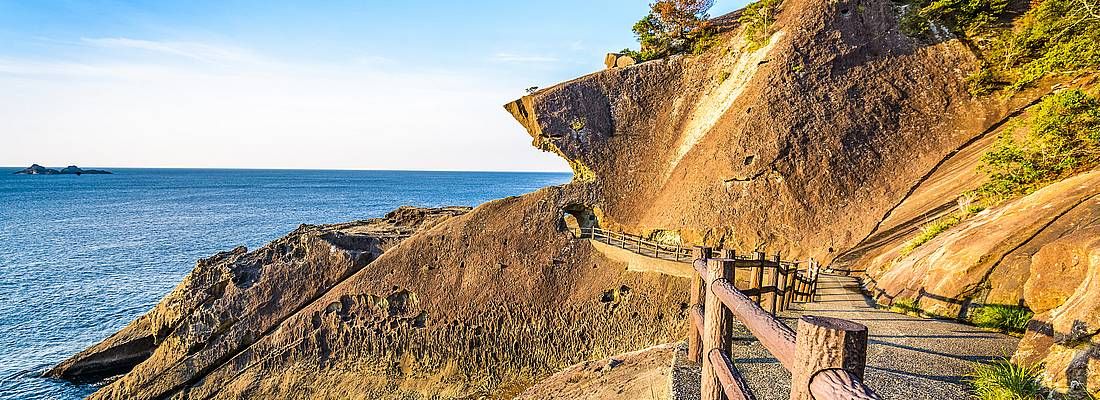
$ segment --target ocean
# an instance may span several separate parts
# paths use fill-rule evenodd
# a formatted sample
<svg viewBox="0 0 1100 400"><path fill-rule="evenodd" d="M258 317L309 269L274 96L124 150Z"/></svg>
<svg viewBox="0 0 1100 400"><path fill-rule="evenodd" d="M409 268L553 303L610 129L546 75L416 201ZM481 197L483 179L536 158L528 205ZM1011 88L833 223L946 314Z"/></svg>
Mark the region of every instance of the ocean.
<svg viewBox="0 0 1100 400"><path fill-rule="evenodd" d="M486 201L524 193L570 181L572 174L558 173L265 170L167 169L112 169L114 175L52 176L12 175L21 168L0 168L0 399L78 399L92 393L97 387L39 377L51 366L106 337L152 307L190 271L197 259L241 245L254 249L295 229L300 224L323 224L378 217L399 206L477 205Z"/></svg>

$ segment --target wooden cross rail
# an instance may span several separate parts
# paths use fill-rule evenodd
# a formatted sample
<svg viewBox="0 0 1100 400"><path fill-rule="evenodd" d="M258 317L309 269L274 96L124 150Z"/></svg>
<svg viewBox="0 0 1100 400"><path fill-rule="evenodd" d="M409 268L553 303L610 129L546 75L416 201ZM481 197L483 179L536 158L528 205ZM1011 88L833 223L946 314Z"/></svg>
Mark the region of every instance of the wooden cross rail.
<svg viewBox="0 0 1100 400"><path fill-rule="evenodd" d="M582 227L572 231L576 238L583 239L592 239L615 247L619 247L641 255L668 260L690 263L696 259L696 252L701 247L685 247L679 244L673 245L661 243L638 236L609 230L597 227ZM728 259L720 258L722 250L708 249L707 259L735 261L738 267L762 266L763 268L782 269L797 265L801 261L784 261L779 259L777 254L775 259L766 258L762 253L749 256L741 256L731 252L726 252Z"/></svg>
<svg viewBox="0 0 1100 400"><path fill-rule="evenodd" d="M678 245L674 246L653 241L637 236L608 230L596 227L578 228L575 235L579 238L588 238L631 251L639 254L668 260L688 262L692 261L693 251L692 247L685 247Z"/></svg>
<svg viewBox="0 0 1100 400"><path fill-rule="evenodd" d="M791 301L813 301L820 266L811 259L806 270L796 270L797 264L781 262L776 255L769 288L764 286L763 270L768 265L762 255L756 254L757 266L749 266L751 287L741 291L734 285L739 258L728 249L725 259L708 259L711 249L701 248L696 251L697 258L693 265L696 272L692 277L689 340L689 358L702 364L701 400L744 400L755 399L737 368L727 356L732 346L731 325L735 317L792 375L791 400L846 400L850 399L871 400L880 398L862 383L866 360L867 330L865 326L846 320L824 317L802 316L795 332L774 316L777 307L781 310L788 308Z"/></svg>

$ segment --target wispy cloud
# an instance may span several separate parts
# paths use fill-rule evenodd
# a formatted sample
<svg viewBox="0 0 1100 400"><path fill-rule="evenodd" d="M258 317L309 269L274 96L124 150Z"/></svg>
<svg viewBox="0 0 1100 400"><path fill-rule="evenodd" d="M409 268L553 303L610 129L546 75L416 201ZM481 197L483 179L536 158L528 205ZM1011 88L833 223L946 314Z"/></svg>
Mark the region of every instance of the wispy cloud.
<svg viewBox="0 0 1100 400"><path fill-rule="evenodd" d="M350 64L282 59L261 53L193 42L163 42L117 38L81 40L90 50L62 57L30 58L0 55L0 117L4 132L20 132L0 147L0 162L20 164L30 162L99 164L104 165L410 169L563 170L562 161L554 156L533 151L514 121L498 105L519 95L521 82L456 70L391 67L389 58L378 55L363 56ZM264 62L232 61L253 56ZM154 53L129 57L134 51ZM197 63L192 60L212 61L216 64ZM37 159L25 160L32 153Z"/></svg>
<svg viewBox="0 0 1100 400"><path fill-rule="evenodd" d="M115 38L81 38L82 42L93 46L111 49L117 49L140 50L187 58L199 61L212 63L235 62L257 62L261 59L254 53L248 50L227 46L196 42L166 41L159 41L117 37Z"/></svg>
<svg viewBox="0 0 1100 400"><path fill-rule="evenodd" d="M492 60L496 62L515 63L550 63L560 61L557 57L546 55L530 55L511 53L497 53L493 55Z"/></svg>

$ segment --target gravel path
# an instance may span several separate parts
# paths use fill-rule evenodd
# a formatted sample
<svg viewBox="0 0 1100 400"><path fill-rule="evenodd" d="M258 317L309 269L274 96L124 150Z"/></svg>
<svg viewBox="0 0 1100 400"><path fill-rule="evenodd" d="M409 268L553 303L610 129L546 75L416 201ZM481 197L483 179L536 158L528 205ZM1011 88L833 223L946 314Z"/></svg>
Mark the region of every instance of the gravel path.
<svg viewBox="0 0 1100 400"><path fill-rule="evenodd" d="M1011 355L1018 342L1016 338L945 320L928 319L895 313L879 309L860 292L855 278L823 274L819 277L817 302L795 305L781 316L787 325L794 327L799 316L804 314L842 318L865 324L869 330L868 364L865 380L884 400L965 399L969 398L964 380L974 361L987 361ZM737 333L732 352L735 364L747 378L750 387L758 399L787 399L789 395L790 374L745 330ZM686 400L695 400L699 397L677 397Z"/></svg>

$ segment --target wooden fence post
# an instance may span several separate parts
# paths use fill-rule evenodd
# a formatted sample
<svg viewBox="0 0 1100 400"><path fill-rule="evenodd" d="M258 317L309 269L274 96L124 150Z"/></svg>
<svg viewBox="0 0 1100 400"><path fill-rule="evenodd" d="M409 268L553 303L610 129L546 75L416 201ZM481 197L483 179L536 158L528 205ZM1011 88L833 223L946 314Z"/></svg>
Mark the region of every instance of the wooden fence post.
<svg viewBox="0 0 1100 400"><path fill-rule="evenodd" d="M825 317L804 316L799 320L796 338L795 361L791 371L792 375L791 400L810 400L814 398L811 392L811 383L819 372L830 370L843 370L845 376L849 374L861 381L866 364L867 328L861 324L841 319ZM828 379L817 379L813 393L822 394L822 390L830 393L836 390L830 386L839 384Z"/></svg>
<svg viewBox="0 0 1100 400"><path fill-rule="evenodd" d="M689 350L689 359L696 363L700 363L703 361L702 332L697 328L694 320L703 308L706 295L707 286L705 281L707 277L698 275L694 270L691 274L690 293L691 308L689 308L690 318L688 342ZM706 259L707 249L703 247L696 247L693 251L693 259L697 260Z"/></svg>
<svg viewBox="0 0 1100 400"><path fill-rule="evenodd" d="M736 288L737 278L737 270L736 259L737 257L736 250L732 249L723 249L722 254L723 258L727 259L726 263L729 264L725 266L730 270L728 279Z"/></svg>
<svg viewBox="0 0 1100 400"><path fill-rule="evenodd" d="M816 301L816 295L819 277L820 269L820 265L816 260L812 260L813 264L810 287L809 291L810 293L809 302L813 302Z"/></svg>
<svg viewBox="0 0 1100 400"><path fill-rule="evenodd" d="M798 263L793 261L786 271L787 275L786 282L787 282L786 289L787 293L786 300L784 307L786 309L790 309L790 305L794 300L795 294L795 290L794 290L796 283L795 279L797 275L797 271Z"/></svg>
<svg viewBox="0 0 1100 400"><path fill-rule="evenodd" d="M764 253L756 250L753 257L754 262L752 267L750 267L750 280L748 290L757 289L757 293L752 296L754 302L759 305L762 299L759 290L762 286Z"/></svg>
<svg viewBox="0 0 1100 400"><path fill-rule="evenodd" d="M762 287L771 287L775 290L768 290L768 292L762 295L762 307L770 313L775 316L777 308L777 286L779 270L779 255L777 254L774 258L775 268L765 268L766 275L766 279L762 279Z"/></svg>
<svg viewBox="0 0 1100 400"><path fill-rule="evenodd" d="M731 334L732 312L727 309L711 289L714 282L719 279L731 279L733 274L732 263L712 261L708 261L707 265L706 290L706 295L704 307L704 331L702 345L705 355L713 349L718 349L725 354L731 349L732 340ZM711 400L719 400L723 398L723 389L714 366L707 357L704 357L702 368L701 393L700 399Z"/></svg>
<svg viewBox="0 0 1100 400"><path fill-rule="evenodd" d="M779 254L777 254L776 257L777 271L776 269L777 278L776 289L778 293L777 304L777 310L782 311L786 310L789 298L789 290L787 290L787 277L788 275L787 268L784 267Z"/></svg>

